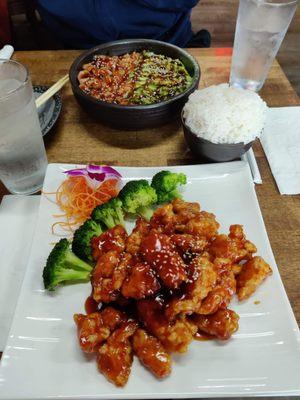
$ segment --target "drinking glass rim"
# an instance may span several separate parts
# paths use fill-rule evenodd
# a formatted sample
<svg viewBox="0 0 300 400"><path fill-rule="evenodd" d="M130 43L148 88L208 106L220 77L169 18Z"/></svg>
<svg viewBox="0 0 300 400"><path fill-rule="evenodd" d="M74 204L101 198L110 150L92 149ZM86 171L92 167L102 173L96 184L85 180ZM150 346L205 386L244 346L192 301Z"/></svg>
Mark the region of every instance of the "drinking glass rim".
<svg viewBox="0 0 300 400"><path fill-rule="evenodd" d="M285 2L280 3L276 3L271 1L271 0L255 0L257 3L257 1L261 1L262 3L262 4L266 5L270 5L278 7L282 7L298 3L298 0L291 0L284 3Z"/></svg>
<svg viewBox="0 0 300 400"><path fill-rule="evenodd" d="M9 59L1 59L0 57L0 64L5 62L6 63L16 64L17 65L22 67L25 71L25 78L24 80L20 80L20 84L17 88L13 89L3 96L0 95L0 101L6 100L8 98L12 95L19 91L21 89L28 83L29 77L29 72L26 66L17 61Z"/></svg>

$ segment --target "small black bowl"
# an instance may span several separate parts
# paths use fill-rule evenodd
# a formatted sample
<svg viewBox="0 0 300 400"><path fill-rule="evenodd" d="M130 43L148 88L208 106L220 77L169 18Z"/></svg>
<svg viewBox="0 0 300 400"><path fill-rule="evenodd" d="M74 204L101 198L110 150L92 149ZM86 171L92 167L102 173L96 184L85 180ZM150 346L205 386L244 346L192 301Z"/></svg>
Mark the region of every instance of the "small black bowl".
<svg viewBox="0 0 300 400"><path fill-rule="evenodd" d="M189 96L198 86L200 78L200 68L194 57L184 50L176 46L166 43L154 40L140 39L129 39L111 42L98 46L85 52L75 59L69 71L69 75L73 93L78 102L91 116L100 121L111 126L124 129L140 129L158 126L168 122L179 116L182 109ZM84 64L92 61L94 55L102 54L111 56L124 54L143 50L147 50L181 60L192 78L192 82L188 89L181 93L165 101L148 105L135 105L127 106L110 103L98 100L90 96L80 89L77 78L79 72Z"/></svg>
<svg viewBox="0 0 300 400"><path fill-rule="evenodd" d="M239 158L247 151L252 147L254 141L244 144L246 143L222 144L224 143L217 144L202 138L198 136L194 133L191 130L186 124L182 112L181 117L184 133L185 140L193 154L198 157L202 158L206 160L218 162L225 162L234 160Z"/></svg>

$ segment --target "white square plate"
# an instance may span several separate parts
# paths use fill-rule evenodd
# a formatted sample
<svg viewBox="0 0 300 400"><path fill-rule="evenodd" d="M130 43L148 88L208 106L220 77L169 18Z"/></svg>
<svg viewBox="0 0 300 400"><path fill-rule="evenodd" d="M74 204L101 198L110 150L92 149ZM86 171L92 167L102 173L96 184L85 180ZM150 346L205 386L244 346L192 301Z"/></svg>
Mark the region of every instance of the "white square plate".
<svg viewBox="0 0 300 400"><path fill-rule="evenodd" d="M32 196L7 195L4 196L0 205L0 307L0 351L4 350L14 313L28 261L37 218L40 196L36 195ZM22 246L16 247L16 243L22 243Z"/></svg>
<svg viewBox="0 0 300 400"><path fill-rule="evenodd" d="M234 163L175 167L167 168L185 173L189 179L183 195L187 201L199 201L203 209L215 213L221 225L221 231L227 232L230 224L237 223L243 224L248 238L257 245L259 254L272 266L274 272L249 300L239 304L234 300L230 306L240 315L240 329L230 341L221 343L216 341L193 342L187 354L174 356L173 370L170 377L162 381L157 380L135 359L129 381L125 388L117 388L106 380L98 371L95 360L85 357L78 346L73 318L73 313L84 312L84 302L90 291L90 284L85 284L62 287L52 295L44 291L42 281L42 270L51 247L51 242L56 240L51 233L52 215L58 212L57 206L42 196L36 230L28 266L0 370L0 399L43 399L47 398L82 399L108 399L183 398L283 395L300 395L300 337L298 328L278 272L261 215L248 165L242 161ZM53 164L48 167L44 188L45 192L54 191L64 178L62 171L75 166ZM125 179L148 178L162 168L117 168Z"/></svg>

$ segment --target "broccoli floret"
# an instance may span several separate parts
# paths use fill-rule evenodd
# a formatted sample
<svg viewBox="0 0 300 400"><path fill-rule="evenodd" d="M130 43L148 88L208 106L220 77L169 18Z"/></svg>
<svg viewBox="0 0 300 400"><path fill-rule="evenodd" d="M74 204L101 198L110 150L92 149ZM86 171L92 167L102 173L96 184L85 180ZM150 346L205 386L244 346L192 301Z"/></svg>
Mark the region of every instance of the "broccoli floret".
<svg viewBox="0 0 300 400"><path fill-rule="evenodd" d="M48 257L46 265L43 271L44 288L53 291L59 284L88 281L93 267L80 259L71 251L69 241L66 239L61 239L54 247Z"/></svg>
<svg viewBox="0 0 300 400"><path fill-rule="evenodd" d="M124 211L130 214L137 214L142 216L148 220L150 219L153 213L151 206L157 202L157 196L155 191L149 184L146 180L138 180L134 181L129 181L122 189L119 194L120 199L122 200L123 206Z"/></svg>
<svg viewBox="0 0 300 400"><path fill-rule="evenodd" d="M122 208L122 201L118 198L113 198L107 202L94 208L91 216L93 220L109 229L119 224L124 225L124 216Z"/></svg>
<svg viewBox="0 0 300 400"><path fill-rule="evenodd" d="M185 174L181 173L173 173L169 171L160 171L153 177L151 185L155 190L157 194L158 200L158 204L171 201L175 198L182 198L178 190L178 185L186 184L186 178Z"/></svg>
<svg viewBox="0 0 300 400"><path fill-rule="evenodd" d="M93 262L91 243L91 239L96 236L96 237L100 235L103 231L100 224L91 219L89 219L75 231L72 244L72 251L79 257L84 260L88 262Z"/></svg>

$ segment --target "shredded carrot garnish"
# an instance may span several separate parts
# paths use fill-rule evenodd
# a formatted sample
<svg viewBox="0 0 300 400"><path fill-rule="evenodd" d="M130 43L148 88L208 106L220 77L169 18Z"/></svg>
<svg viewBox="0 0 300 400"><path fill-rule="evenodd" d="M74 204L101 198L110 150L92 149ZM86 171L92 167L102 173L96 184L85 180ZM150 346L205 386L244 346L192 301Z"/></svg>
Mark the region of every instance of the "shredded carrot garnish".
<svg viewBox="0 0 300 400"><path fill-rule="evenodd" d="M57 221L52 226L52 233L55 233L55 228L58 226L64 230L72 233L77 226L85 221L90 217L91 213L96 206L105 203L110 199L117 196L119 191L118 187L119 181L118 179L108 179L101 184L98 188L92 188L87 182L84 176L70 176L60 185L56 192L46 193L44 194L55 194L55 198L56 202L64 213L65 214L56 215L56 217L64 219L64 221Z"/></svg>

